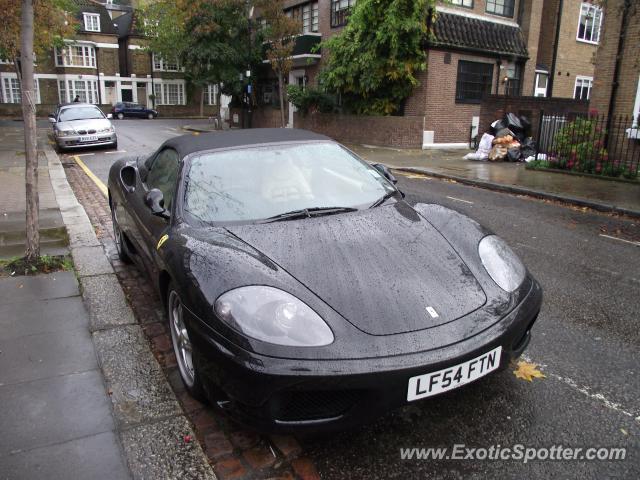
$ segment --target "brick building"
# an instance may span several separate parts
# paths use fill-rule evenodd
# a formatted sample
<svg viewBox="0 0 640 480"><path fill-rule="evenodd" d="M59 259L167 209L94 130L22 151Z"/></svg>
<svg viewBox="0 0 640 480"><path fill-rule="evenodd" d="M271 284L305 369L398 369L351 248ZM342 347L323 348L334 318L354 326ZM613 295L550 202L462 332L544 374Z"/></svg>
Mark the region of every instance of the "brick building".
<svg viewBox="0 0 640 480"><path fill-rule="evenodd" d="M592 92L596 53L603 36L602 25L606 18L603 8L597 2L577 0L544 0L542 11L543 21L541 25L537 55L535 87L534 95L589 100Z"/></svg>
<svg viewBox="0 0 640 480"><path fill-rule="evenodd" d="M437 9L438 16L434 26L436 40L429 45L427 71L419 74L420 85L402 107L403 116L412 118L411 125L422 124L422 133L412 146L466 145L470 136L478 133L481 98L488 93L519 95L526 91L533 95L535 68L528 59L537 53L542 13L542 2L529 0L451 0L447 2L438 2ZM301 35L297 40L294 67L288 79L289 84L314 84L321 64L321 57L311 49L298 48L306 45L310 47L341 31L348 20L349 8L355 4L355 0L285 0L285 12L301 21ZM259 90L259 102L276 105L274 94L277 89L275 85ZM289 124L293 123L293 108L289 105Z"/></svg>
<svg viewBox="0 0 640 480"><path fill-rule="evenodd" d="M36 101L39 115L46 115L59 103L71 102L78 96L81 101L97 104L108 110L115 103L125 101L134 102L159 109L161 115L177 116L199 114L201 93L199 89L188 90L183 69L177 62L156 57L145 49L145 42L136 22L136 11L128 0L98 2L93 0L73 0L77 7L78 31L74 38L65 40L65 48L53 48L47 56L37 59L35 75ZM20 112L20 87L13 63L0 60L0 113L15 114ZM217 112L215 88L211 86L204 91L205 115Z"/></svg>
<svg viewBox="0 0 640 480"><path fill-rule="evenodd" d="M422 138L411 143L427 147L466 145L469 137L479 133L480 102L488 94L589 99L592 92L595 56L601 37L601 24L605 18L603 10L599 5L588 0L449 0L437 2L437 19L434 25L435 40L428 45L428 69L419 76L420 84L403 107L403 116L420 118L423 126ZM356 0L285 0L285 10L292 16L301 20L302 28L299 43L311 45L339 32L348 20L348 11ZM288 81L302 85L314 83L322 61L321 55L313 55L311 50L298 49L294 66ZM276 105L276 87L274 83L259 100ZM293 109L289 107L289 123L293 124ZM418 120L411 122L413 131ZM301 119L297 124L310 123ZM305 40L315 36L316 41Z"/></svg>
<svg viewBox="0 0 640 480"><path fill-rule="evenodd" d="M596 58L593 93L590 103L591 108L602 114L613 116L633 117L633 126L637 128L640 112L640 4L631 0L608 0L607 9L607 15L604 20L601 41ZM636 132L629 132L639 138Z"/></svg>

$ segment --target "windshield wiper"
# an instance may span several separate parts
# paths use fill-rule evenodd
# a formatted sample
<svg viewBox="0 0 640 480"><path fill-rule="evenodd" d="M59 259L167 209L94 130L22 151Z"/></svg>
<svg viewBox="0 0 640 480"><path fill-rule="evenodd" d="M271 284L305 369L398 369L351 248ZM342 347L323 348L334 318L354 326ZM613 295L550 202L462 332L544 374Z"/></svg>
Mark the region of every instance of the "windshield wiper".
<svg viewBox="0 0 640 480"><path fill-rule="evenodd" d="M397 190L393 190L388 192L382 197L372 204L369 208L374 208L381 205L387 200L392 197L396 195L398 192Z"/></svg>
<svg viewBox="0 0 640 480"><path fill-rule="evenodd" d="M357 208L347 207L315 207L303 209L295 210L276 215L259 221L258 223L269 223L286 220L291 220L301 218L307 218L325 215L357 211Z"/></svg>

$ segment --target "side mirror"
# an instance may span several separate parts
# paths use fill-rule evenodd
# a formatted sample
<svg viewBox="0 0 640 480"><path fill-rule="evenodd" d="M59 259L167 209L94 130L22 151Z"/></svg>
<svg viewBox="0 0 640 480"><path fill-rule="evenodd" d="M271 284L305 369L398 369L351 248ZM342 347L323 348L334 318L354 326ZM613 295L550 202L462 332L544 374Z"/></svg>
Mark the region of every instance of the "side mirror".
<svg viewBox="0 0 640 480"><path fill-rule="evenodd" d="M170 216L169 212L165 209L164 205L164 201L163 194L159 189L151 189L145 196L144 201L147 206L151 211L153 215L158 216L167 220Z"/></svg>
<svg viewBox="0 0 640 480"><path fill-rule="evenodd" d="M107 119L113 119L113 115L110 113L107 114Z"/></svg>
<svg viewBox="0 0 640 480"><path fill-rule="evenodd" d="M121 182L129 194L135 191L137 171L136 168L130 165L126 165L128 166L123 167L120 172L120 176Z"/></svg>
<svg viewBox="0 0 640 480"><path fill-rule="evenodd" d="M52 113L48 115L48 119L50 123L56 123L56 119L54 113L53 115Z"/></svg>
<svg viewBox="0 0 640 480"><path fill-rule="evenodd" d="M383 164L378 163L372 165L375 169L379 171L382 175L394 185L398 182L394 175L391 172L388 167Z"/></svg>

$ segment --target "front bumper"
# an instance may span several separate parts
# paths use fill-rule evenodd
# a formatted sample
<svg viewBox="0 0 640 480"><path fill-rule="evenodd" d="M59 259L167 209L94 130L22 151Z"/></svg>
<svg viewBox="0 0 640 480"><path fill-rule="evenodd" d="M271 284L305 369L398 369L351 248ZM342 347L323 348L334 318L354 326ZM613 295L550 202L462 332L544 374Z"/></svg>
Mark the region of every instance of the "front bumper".
<svg viewBox="0 0 640 480"><path fill-rule="evenodd" d="M259 430L271 432L310 431L314 432L342 429L357 425L407 403L408 378L450 367L476 357L502 345L501 369L507 368L510 361L520 356L530 341L531 330L540 310L543 294L538 283L533 280L530 290L521 303L497 323L475 336L445 348L405 355L348 360L295 360L270 357L249 352L232 344L221 344L208 326L191 314L186 315L192 331L192 341L198 353L196 358L208 398L241 423Z"/></svg>
<svg viewBox="0 0 640 480"><path fill-rule="evenodd" d="M114 145L117 141L117 136L115 132L111 132L112 133L95 134L98 138L94 141L84 142L80 141L82 136L78 135L61 137L55 136L56 143L59 147L67 149L79 148L106 145Z"/></svg>

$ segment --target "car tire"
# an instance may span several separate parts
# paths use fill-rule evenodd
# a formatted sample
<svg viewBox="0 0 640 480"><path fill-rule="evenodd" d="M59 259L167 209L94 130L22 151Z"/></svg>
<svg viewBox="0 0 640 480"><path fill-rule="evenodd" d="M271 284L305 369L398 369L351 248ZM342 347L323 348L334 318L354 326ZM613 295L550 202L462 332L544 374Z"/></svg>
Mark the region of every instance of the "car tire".
<svg viewBox="0 0 640 480"><path fill-rule="evenodd" d="M117 140L113 143L112 148L116 150L118 149L118 144Z"/></svg>
<svg viewBox="0 0 640 480"><path fill-rule="evenodd" d="M111 208L112 224L114 236L114 241L119 258L123 263L127 264L131 264L133 262L127 253L126 253L124 245L124 238L120 227L115 214L115 210L112 205Z"/></svg>
<svg viewBox="0 0 640 480"><path fill-rule="evenodd" d="M124 114L121 112L117 114L117 118L120 120L124 119Z"/></svg>
<svg viewBox="0 0 640 480"><path fill-rule="evenodd" d="M151 120L155 118L154 114L153 113L149 113L147 116L148 119Z"/></svg>
<svg viewBox="0 0 640 480"><path fill-rule="evenodd" d="M173 348L181 379L186 389L193 398L202 402L206 401L205 391L202 383L198 368L197 353L194 349L189 336L189 332L183 317L183 310L181 298L173 282L171 282L167 290L167 315Z"/></svg>

